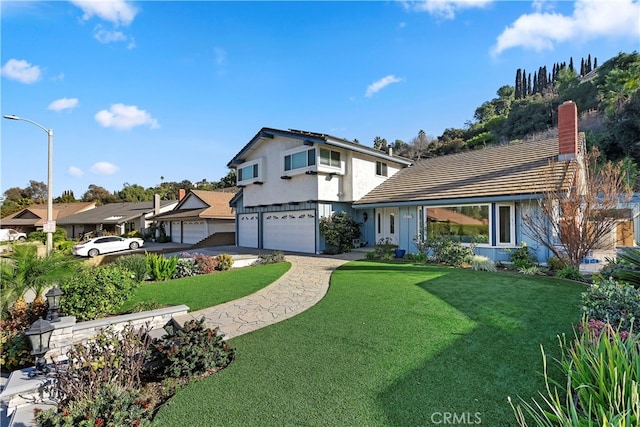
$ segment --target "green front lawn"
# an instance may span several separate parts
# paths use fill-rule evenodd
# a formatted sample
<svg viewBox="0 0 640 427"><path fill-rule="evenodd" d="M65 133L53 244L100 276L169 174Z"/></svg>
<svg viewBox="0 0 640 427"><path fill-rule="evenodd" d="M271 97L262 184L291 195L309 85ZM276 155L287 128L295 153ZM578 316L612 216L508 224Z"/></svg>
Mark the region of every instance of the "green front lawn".
<svg viewBox="0 0 640 427"><path fill-rule="evenodd" d="M135 291L134 295L119 308L116 312L128 312L138 304L142 302L149 302L154 301L161 305L177 305L184 304L194 311L224 303L253 293L272 283L288 271L291 265L287 262L236 269L227 271L172 280L163 282L143 283Z"/></svg>
<svg viewBox="0 0 640 427"><path fill-rule="evenodd" d="M311 426L417 426L443 423L444 417L456 415L458 419L490 426L513 426L514 419L506 397L519 395L528 399L542 389L540 343L550 357L559 356L556 334L571 333L571 325L579 320L579 297L585 285L556 279L426 266L359 261L346 264L334 273L328 294L318 305L291 319L230 340L238 357L229 367L208 378L193 382L178 392L159 412L156 419L162 426L207 425L268 426L302 425Z"/></svg>

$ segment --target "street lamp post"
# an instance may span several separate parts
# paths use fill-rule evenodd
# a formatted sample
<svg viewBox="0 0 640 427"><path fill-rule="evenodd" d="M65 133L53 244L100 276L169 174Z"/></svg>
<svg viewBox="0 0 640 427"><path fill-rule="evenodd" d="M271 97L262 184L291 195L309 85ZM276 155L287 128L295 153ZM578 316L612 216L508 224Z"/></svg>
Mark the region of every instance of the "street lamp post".
<svg viewBox="0 0 640 427"><path fill-rule="evenodd" d="M47 200L47 222L43 228L47 236L47 240L46 251L47 255L50 255L53 247L53 233L55 230L55 224L53 221L53 192L52 188L53 180L52 164L53 150L53 129L48 129L36 122L29 119L12 115L3 115L4 119L15 120L21 120L32 124L38 127L47 133L48 137L48 172L47 193L48 191Z"/></svg>

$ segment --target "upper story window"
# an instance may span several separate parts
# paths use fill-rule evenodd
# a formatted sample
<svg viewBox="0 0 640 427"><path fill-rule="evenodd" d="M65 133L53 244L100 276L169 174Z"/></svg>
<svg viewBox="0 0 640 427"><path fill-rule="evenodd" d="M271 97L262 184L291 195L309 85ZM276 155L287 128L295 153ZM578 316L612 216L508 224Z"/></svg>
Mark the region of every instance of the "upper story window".
<svg viewBox="0 0 640 427"><path fill-rule="evenodd" d="M261 181L262 175L262 165L260 160L256 160L242 167L237 169L237 184L245 184L252 183L256 181Z"/></svg>
<svg viewBox="0 0 640 427"><path fill-rule="evenodd" d="M305 168L316 164L316 152L315 148L307 150L301 151L285 155L284 158L284 170L288 171L296 169Z"/></svg>
<svg viewBox="0 0 640 427"><path fill-rule="evenodd" d="M322 148L320 148L320 164L323 165L339 168L341 167L341 159L340 152Z"/></svg>
<svg viewBox="0 0 640 427"><path fill-rule="evenodd" d="M381 176L387 177L388 175L388 171L387 164L379 161L377 161L376 164L376 175Z"/></svg>

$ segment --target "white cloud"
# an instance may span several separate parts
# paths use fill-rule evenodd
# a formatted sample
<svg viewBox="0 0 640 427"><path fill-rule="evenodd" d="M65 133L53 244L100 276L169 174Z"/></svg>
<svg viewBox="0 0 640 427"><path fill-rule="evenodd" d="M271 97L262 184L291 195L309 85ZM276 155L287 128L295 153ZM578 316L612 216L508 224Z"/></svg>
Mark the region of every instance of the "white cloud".
<svg viewBox="0 0 640 427"><path fill-rule="evenodd" d="M494 0L420 0L416 1L405 1L404 3L406 8L418 11L424 11L441 18L448 19L452 19L455 17L455 13L459 10L470 8L481 8L492 2Z"/></svg>
<svg viewBox="0 0 640 427"><path fill-rule="evenodd" d="M138 107L132 105L130 106L119 103L111 106L109 110L102 110L95 114L96 121L105 127L112 127L121 130L129 130L136 126L149 125L151 129L159 128L160 127L156 119L151 116L147 111L138 109Z"/></svg>
<svg viewBox="0 0 640 427"><path fill-rule="evenodd" d="M127 36L125 36L123 32L119 31L113 31L105 29L102 25L97 25L94 29L94 37L100 42L104 44L115 42L122 42L128 40Z"/></svg>
<svg viewBox="0 0 640 427"><path fill-rule="evenodd" d="M74 166L70 166L68 170L68 174L71 176L78 177L80 177L84 175L84 173L81 169Z"/></svg>
<svg viewBox="0 0 640 427"><path fill-rule="evenodd" d="M33 65L25 60L10 59L0 70L1 74L7 78L27 84L33 83L37 81L41 78L41 71L39 66Z"/></svg>
<svg viewBox="0 0 640 427"><path fill-rule="evenodd" d="M77 98L62 98L54 101L47 107L50 110L57 111L61 111L67 109L71 109L76 108L79 102Z"/></svg>
<svg viewBox="0 0 640 427"><path fill-rule="evenodd" d="M553 49L555 44L573 40L586 41L601 37L614 37L621 36L640 37L640 26L637 21L640 16L640 3L629 0L606 1L594 0L577 0L574 5L573 15L567 16L557 13L549 13L537 12L520 16L515 22L501 33L492 49L492 54L497 55L510 48L521 47L538 51Z"/></svg>
<svg viewBox="0 0 640 427"><path fill-rule="evenodd" d="M110 175L115 173L120 169L115 165L108 162L98 162L92 165L90 169L92 173L100 175Z"/></svg>
<svg viewBox="0 0 640 427"><path fill-rule="evenodd" d="M95 15L101 19L112 23L116 26L122 25L127 26L132 23L138 11L133 5L125 0L93 1L83 0L71 0L71 2L83 10L84 14L82 19L87 20L91 19Z"/></svg>
<svg viewBox="0 0 640 427"><path fill-rule="evenodd" d="M368 86L367 91L366 89L365 97L371 97L378 92L387 86L391 84L400 82L403 80L393 75L389 75L375 82Z"/></svg>

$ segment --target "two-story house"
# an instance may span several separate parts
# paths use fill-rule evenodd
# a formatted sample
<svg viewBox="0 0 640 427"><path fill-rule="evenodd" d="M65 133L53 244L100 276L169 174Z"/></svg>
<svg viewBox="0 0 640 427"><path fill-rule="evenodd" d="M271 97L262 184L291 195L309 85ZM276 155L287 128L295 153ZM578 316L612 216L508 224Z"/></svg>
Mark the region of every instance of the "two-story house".
<svg viewBox="0 0 640 427"><path fill-rule="evenodd" d="M410 166L410 160L329 135L295 130L281 130L263 127L234 157L227 165L237 170L237 186L242 189L231 202L236 211L236 241L238 246L310 253L321 253L324 249L324 241L319 232L319 221L321 217L344 211L356 216L351 205L401 169ZM364 227L362 239L372 242L377 238L372 227ZM363 211L355 218L360 222L366 223L370 213Z"/></svg>

